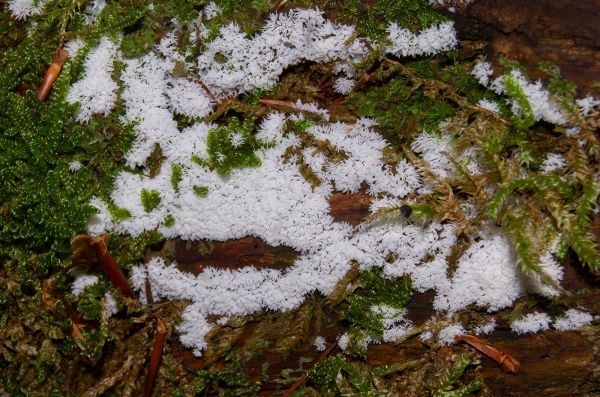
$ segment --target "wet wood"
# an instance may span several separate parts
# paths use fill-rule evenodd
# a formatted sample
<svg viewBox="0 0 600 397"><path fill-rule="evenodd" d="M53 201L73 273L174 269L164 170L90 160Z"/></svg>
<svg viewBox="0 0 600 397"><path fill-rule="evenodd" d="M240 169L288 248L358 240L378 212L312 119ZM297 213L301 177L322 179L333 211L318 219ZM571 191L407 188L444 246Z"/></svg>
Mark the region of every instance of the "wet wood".
<svg viewBox="0 0 600 397"><path fill-rule="evenodd" d="M270 268L282 270L292 265L299 254L291 248L283 246L271 246L265 243L262 239L251 236L223 242L208 242L204 241L194 242L178 240L174 240L174 252L171 256L178 264L179 269L195 274L199 274L207 267L215 267L223 269L235 270L248 266L253 266L258 269Z"/></svg>
<svg viewBox="0 0 600 397"><path fill-rule="evenodd" d="M537 66L540 61L549 61L559 65L564 76L579 86L580 96L589 93L598 96L600 92L600 32L600 0L583 0L579 1L559 0L505 0L501 1L489 0L478 0L458 8L456 13L447 13L451 18L455 20L460 39L464 41L475 40L484 40L489 42L486 49L489 59L496 63L502 54L524 65L529 75L535 79L543 77Z"/></svg>
<svg viewBox="0 0 600 397"><path fill-rule="evenodd" d="M353 194L337 192L334 193L329 200L330 208L330 213L336 222L347 222L354 226L356 226L365 220L369 213L369 208L373 198L366 193L366 188L362 187L357 193Z"/></svg>
<svg viewBox="0 0 600 397"><path fill-rule="evenodd" d="M397 366L407 363L425 363L433 356L437 357L467 354L480 360L475 376L481 376L491 396L518 396L533 395L556 396L594 395L600 388L600 357L598 353L600 339L593 334L585 335L581 332L562 332L550 331L533 335L518 335L511 332L507 323L497 316L497 331L485 336L485 341L519 361L521 365L518 374L505 373L497 363L466 344L458 344L434 351L416 336L399 345L383 344L368 346L367 363L372 366L390 365ZM210 334L209 347L226 341L233 343L233 348L245 352L258 341L265 344L252 353L244 365L253 381L261 381L261 395L268 396L283 392L304 375L303 369L312 367L321 354L314 349L312 342L317 335L324 336L330 344L345 330L343 321L332 312L317 321L313 318L307 321L308 334L296 341L291 350L282 349L278 340L298 326L303 327L298 318L307 315L301 309L293 313L264 313L240 323L238 332L226 327ZM292 265L299 253L288 247L272 247L255 236L224 242L198 242L172 241L170 257L176 260L182 269L197 274L207 266L229 269L237 269L250 265L260 268L273 268L283 270ZM573 256L564 267L563 286L573 292L581 291L579 304L585 309L595 313L600 313L600 283L594 274L576 264ZM357 194L334 193L330 200L330 213L335 221L357 225L367 217L371 199L362 188ZM417 293L407 307L407 317L417 326L422 325L435 314L432 307L434 291ZM176 343L172 347L173 353L189 371L204 368L220 369L225 365L215 352L208 352L199 360ZM432 370L430 366L419 364L419 368L404 369L397 377L424 375ZM401 386L419 395L419 380L401 381ZM284 384L273 381L285 370L290 374L290 384ZM281 331L283 323L289 324L289 330ZM331 354L339 353L339 347L335 347ZM265 329L272 329L272 334L265 334ZM600 224L600 217L593 222ZM233 332L232 337L224 335Z"/></svg>
<svg viewBox="0 0 600 397"><path fill-rule="evenodd" d="M518 336L506 330L494 332L488 339L500 349L508 351L517 357L521 363L521 371L516 375L504 373L492 360L482 360L481 374L486 384L494 396L527 396L531 395L556 396L577 396L592 395L600 389L600 385L597 372L599 367L598 358L594 353L594 343L578 332L563 332L549 331L538 334L526 336Z"/></svg>

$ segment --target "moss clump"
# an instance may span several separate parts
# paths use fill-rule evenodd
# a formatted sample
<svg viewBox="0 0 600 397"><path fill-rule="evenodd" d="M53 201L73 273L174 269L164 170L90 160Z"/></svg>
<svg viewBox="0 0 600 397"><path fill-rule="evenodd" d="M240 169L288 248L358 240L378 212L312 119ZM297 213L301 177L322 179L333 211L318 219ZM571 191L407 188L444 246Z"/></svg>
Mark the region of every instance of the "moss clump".
<svg viewBox="0 0 600 397"><path fill-rule="evenodd" d="M101 318L102 310L102 306L101 299L106 290L106 284L101 282L96 283L85 287L82 293L77 297L76 304L77 309L86 320L98 320Z"/></svg>
<svg viewBox="0 0 600 397"><path fill-rule="evenodd" d="M354 362L348 360L341 354L332 357L328 357L315 365L314 369L308 372L308 376L312 384L324 395L343 395L374 396L386 390L384 385L371 368L360 362ZM379 386L375 388L375 383Z"/></svg>
<svg viewBox="0 0 600 397"><path fill-rule="evenodd" d="M116 233L112 233L109 243L109 249L114 256L116 261L124 272L128 271L133 265L138 265L144 258L147 248L161 249L160 248L165 239L164 235L156 231L147 231L136 237L120 236Z"/></svg>
<svg viewBox="0 0 600 397"><path fill-rule="evenodd" d="M350 94L346 100L349 105L355 107L360 116L372 118L376 120L380 129L385 137L390 141L394 148L398 148L401 142L406 142L418 132L424 130L433 132L438 131L440 122L448 119L456 114L456 108L451 102L441 97L433 97L421 89L420 83L415 83L405 76L394 75L392 71L387 71L375 77L382 79L379 84L370 86L361 91Z"/></svg>
<svg viewBox="0 0 600 397"><path fill-rule="evenodd" d="M445 17L433 11L427 1L421 0L380 0L372 4L357 0L352 0L348 1L333 1L340 9L338 19L343 22L355 25L358 31L361 35L370 37L376 39L380 39L384 37L390 22L395 22L400 26L415 32L436 23L440 23L446 21Z"/></svg>
<svg viewBox="0 0 600 397"><path fill-rule="evenodd" d="M478 379L461 387L456 388L456 383L458 383L465 370L472 362L466 357L459 357L454 366L443 374L438 380L432 395L434 397L465 397L470 395L481 387L481 383Z"/></svg>
<svg viewBox="0 0 600 397"><path fill-rule="evenodd" d="M376 338L381 337L384 331L383 316L373 312L372 307L383 305L391 307L395 309L401 309L405 307L411 299L413 292L411 286L410 278L406 277L391 280L384 277L379 269L371 269L361 273L358 280L360 288L358 292L348 296L346 299L348 306L343 312L345 320L348 321L352 329L359 331L362 335Z"/></svg>
<svg viewBox="0 0 600 397"><path fill-rule="evenodd" d="M257 167L261 165L260 159L255 152L264 146L261 142L256 139L253 133L254 127L254 120L249 118L241 122L237 117L233 117L228 121L227 125L211 129L208 134L207 141L208 161L195 155L192 160L199 164L208 166L216 170L222 176L228 176L235 168L253 167Z"/></svg>
<svg viewBox="0 0 600 397"><path fill-rule="evenodd" d="M148 190L144 188L141 191L141 201L145 211L150 212L158 207L160 203L161 199L160 194L157 190Z"/></svg>
<svg viewBox="0 0 600 397"><path fill-rule="evenodd" d="M225 357L226 367L217 371L212 371L202 370L197 372L197 377L190 383L192 395L224 395L236 396L255 395L260 389L260 382L253 382L247 374L242 366L238 357L234 353L230 353Z"/></svg>
<svg viewBox="0 0 600 397"><path fill-rule="evenodd" d="M209 190L208 187L204 186L194 186L193 189L194 192L197 196L204 197L208 194Z"/></svg>
<svg viewBox="0 0 600 397"><path fill-rule="evenodd" d="M164 223L165 227L167 227L169 228L174 226L175 224L175 219L172 215L168 215L165 219Z"/></svg>
<svg viewBox="0 0 600 397"><path fill-rule="evenodd" d="M508 95L518 103L523 115L520 117L514 116L513 119L517 128L525 130L531 127L535 122L535 115L523 89L513 77L507 74L503 79L504 85Z"/></svg>
<svg viewBox="0 0 600 397"><path fill-rule="evenodd" d="M118 223L131 217L131 214L127 209L120 207L117 206L111 201L110 200L107 206L110 214L113 220Z"/></svg>
<svg viewBox="0 0 600 397"><path fill-rule="evenodd" d="M179 192L179 184L182 178L182 167L178 164L172 164L171 167L171 177L170 181L173 188L176 192Z"/></svg>

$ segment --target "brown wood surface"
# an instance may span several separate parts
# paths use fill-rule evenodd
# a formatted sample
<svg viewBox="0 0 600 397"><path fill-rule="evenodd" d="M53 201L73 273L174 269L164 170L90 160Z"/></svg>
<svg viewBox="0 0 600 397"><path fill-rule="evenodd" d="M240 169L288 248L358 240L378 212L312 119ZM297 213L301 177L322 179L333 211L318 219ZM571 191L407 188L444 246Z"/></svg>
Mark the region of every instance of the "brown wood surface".
<svg viewBox="0 0 600 397"><path fill-rule="evenodd" d="M502 0L475 0L462 7L457 7L457 13L448 13L449 17L456 20L456 27L462 40L484 40L488 42L487 51L490 60L496 63L502 54L523 64L532 78L544 78L537 66L540 61L550 61L560 66L562 74L578 86L580 95L591 93L598 97L600 92L600 0ZM467 2L457 1L459 5Z"/></svg>
<svg viewBox="0 0 600 397"><path fill-rule="evenodd" d="M471 2L456 0L457 11L448 15L454 20L462 42L462 52L469 52L469 43L487 42L486 53L495 64L502 54L523 64L532 78L544 77L537 68L540 61L550 61L559 65L564 76L578 85L580 96L590 93L600 97L600 0L569 1L565 0L477 0ZM600 396L600 330L594 327L574 332L549 331L531 335L518 335L511 332L507 322L497 315L497 329L484 339L520 361L522 369L516 374L505 373L495 362L463 343L435 350L414 337L399 345L390 344L370 345L367 354L367 363L373 366L390 365L400 362L415 362L437 356L453 356L466 353L479 358L476 372L485 382L483 396ZM332 312L306 313L301 310L292 314L267 313L240 323L239 330L230 325L208 336L210 346L217 345L225 339L235 347L249 346L256 342L257 335L264 339L264 327L272 327L275 333L283 325L289 324L289 334L310 335L293 339L286 349L273 336L246 363L252 379L262 381L262 395L276 395L287 387L263 378L262 369L266 362L269 379L287 368L293 378L302 376L299 362L302 358L313 361L303 364L304 368L311 367L320 355L311 347L312 337L322 334L331 345L344 329L342 319ZM234 269L251 264L259 268L272 268L283 270L292 265L299 253L288 247L271 247L259 238L249 236L241 239L214 243L173 241L169 249L171 258L177 261L181 269L197 274L207 266ZM600 276L583 269L572 256L564 268L563 287L574 293L579 305L595 314L600 313ZM334 193L330 200L331 214L336 221L356 225L365 220L371 200L363 189L356 194ZM418 327L434 314L432 307L434 292L415 295L408 307L408 317ZM221 365L211 346L202 359L197 359L177 345L173 345L174 354L182 359L188 370ZM404 395L422 395L418 381L403 372L396 375ZM523 298L528 311L547 310L559 313L566 309L560 304L539 300ZM600 237L600 216L594 219L595 233ZM314 296L306 298L316 301L321 298ZM478 51L474 44L472 54ZM337 347L332 354L339 352Z"/></svg>
<svg viewBox="0 0 600 397"><path fill-rule="evenodd" d="M498 327L493 333L485 337L488 342L517 358L521 364L521 370L515 375L502 371L496 362L480 354L463 343L435 351L415 337L399 345L383 344L370 346L367 355L368 364L375 366L414 361L433 356L463 354L467 353L479 358L478 373L485 381L487 396L600 396L599 332L565 332L549 331L533 335L517 335L509 330L508 324L497 316ZM253 345L259 337L266 340L266 344L253 353L246 366L253 380L262 382L262 395L276 395L286 387L272 382L272 377L287 369L292 378L299 378L303 373L300 367L300 360L306 360L302 368L310 368L321 354L312 348L312 339L318 335L324 336L330 345L344 331L343 324L334 312L318 315L300 310L294 313L267 313L240 323L238 332L229 328L209 335L210 345L218 345L223 337L236 348ZM261 268L269 267L283 270L292 264L299 253L287 247L272 247L254 236L241 239L214 243L173 241L170 256L177 261L182 270L198 273L206 266L234 269L251 264ZM579 305L595 313L600 313L600 292L598 277L570 261L566 264L563 286L573 292L580 292ZM354 195L337 193L330 198L331 213L336 221L344 221L355 225L361 222L368 213L369 197L362 191ZM417 326L422 324L434 314L432 307L434 292L416 294L408 307L408 317ZM173 345L174 354L183 359L185 367L191 370L223 365L210 348L202 359L197 359L177 345ZM302 328L302 336L291 342L292 349L282 347L277 335L278 330L284 329L283 334L295 335L294 328ZM418 385L413 381L399 381L408 395L418 395ZM274 329L273 338L263 336L265 327ZM264 364L268 363L266 379L262 371ZM600 226L600 217L596 217L595 224ZM337 346L331 354L339 352ZM322 299L314 296L306 299Z"/></svg>

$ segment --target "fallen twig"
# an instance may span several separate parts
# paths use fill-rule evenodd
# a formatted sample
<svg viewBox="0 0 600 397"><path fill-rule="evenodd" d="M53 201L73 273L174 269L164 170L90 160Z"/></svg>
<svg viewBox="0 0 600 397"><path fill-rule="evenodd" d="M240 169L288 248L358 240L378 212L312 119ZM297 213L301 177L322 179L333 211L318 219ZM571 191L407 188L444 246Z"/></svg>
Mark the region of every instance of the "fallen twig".
<svg viewBox="0 0 600 397"><path fill-rule="evenodd" d="M287 0L280 0L276 6L274 11L278 13L282 11L283 7L287 2Z"/></svg>
<svg viewBox="0 0 600 397"><path fill-rule="evenodd" d="M284 111L291 112L297 112L306 115L315 117L323 118L322 114L308 110L300 108L294 102L287 100L268 99L259 99L258 102L263 105Z"/></svg>
<svg viewBox="0 0 600 397"><path fill-rule="evenodd" d="M148 372L146 377L143 397L149 397L152 393L156 377L161 361L162 355L166 340L168 330L167 325L164 319L157 316L156 319L157 321L156 334Z"/></svg>
<svg viewBox="0 0 600 397"><path fill-rule="evenodd" d="M137 299L125 276L121 270L107 247L107 243L108 235L103 235L99 236L77 235L71 240L72 252L80 254L78 253L85 251L89 251L86 247L90 247L94 249L96 256L102 267L104 272L111 281L120 291L125 297L132 299ZM79 261L83 259L79 257L73 258ZM76 247L78 251L76 252L74 247ZM88 260L90 258L83 258Z"/></svg>
<svg viewBox="0 0 600 397"><path fill-rule="evenodd" d="M513 357L507 353L503 352L479 338L473 335L457 335L454 340L463 341L467 343L489 357L498 362L502 369L506 371L514 374L518 372L521 364Z"/></svg>
<svg viewBox="0 0 600 397"><path fill-rule="evenodd" d="M201 86L201 87L210 98L213 103L218 104L220 103L220 101L216 99L216 98L209 88L206 85L201 79L197 79L196 82L197 84Z"/></svg>
<svg viewBox="0 0 600 397"><path fill-rule="evenodd" d="M49 68L45 72L41 83L39 87L37 92L37 96L40 101L44 101L48 95L56 81L61 70L68 57L68 51L62 48L58 48L53 57L53 61Z"/></svg>

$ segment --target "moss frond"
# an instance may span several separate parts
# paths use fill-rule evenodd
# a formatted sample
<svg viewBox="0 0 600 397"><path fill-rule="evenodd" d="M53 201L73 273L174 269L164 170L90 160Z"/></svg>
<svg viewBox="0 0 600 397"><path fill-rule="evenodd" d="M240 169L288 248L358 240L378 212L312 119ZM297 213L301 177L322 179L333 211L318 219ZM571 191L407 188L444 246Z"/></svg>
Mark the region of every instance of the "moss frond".
<svg viewBox="0 0 600 397"><path fill-rule="evenodd" d="M481 382L478 380L472 382L456 390L455 385L461 378L465 370L471 363L469 359L463 356L460 356L452 368L442 375L438 381L437 389L433 393L433 397L463 397L469 395L481 387Z"/></svg>
<svg viewBox="0 0 600 397"><path fill-rule="evenodd" d="M148 190L144 188L141 191L141 201L145 211L150 212L156 208L157 208L160 203L161 199L160 194L157 190Z"/></svg>
<svg viewBox="0 0 600 397"><path fill-rule="evenodd" d="M576 201L576 213L578 225L582 228L587 228L590 226L591 218L590 216L595 208L599 205L598 201L598 197L600 193L600 182L592 180L585 184L581 196Z"/></svg>
<svg viewBox="0 0 600 397"><path fill-rule="evenodd" d="M171 179L170 177L171 184L175 192L179 192L179 183L181 182L182 176L182 167L178 164L173 163L171 166Z"/></svg>
<svg viewBox="0 0 600 397"><path fill-rule="evenodd" d="M509 75L504 75L503 81L508 95L517 102L523 114L523 117L514 117L513 120L517 128L523 130L529 129L535 122L535 115L528 99L523 89L515 78Z"/></svg>

